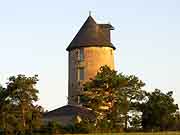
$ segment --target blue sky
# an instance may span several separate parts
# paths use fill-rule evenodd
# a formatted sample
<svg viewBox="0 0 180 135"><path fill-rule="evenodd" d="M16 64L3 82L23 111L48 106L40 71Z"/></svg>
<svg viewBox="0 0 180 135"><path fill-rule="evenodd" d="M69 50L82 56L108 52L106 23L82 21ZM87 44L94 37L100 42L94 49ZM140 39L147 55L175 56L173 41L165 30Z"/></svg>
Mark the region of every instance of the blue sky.
<svg viewBox="0 0 180 135"><path fill-rule="evenodd" d="M81 0L72 1L68 0L65 1L55 0L0 0L0 56L1 60L0 67L0 80L1 84L5 84L7 82L7 78L12 75L23 74L30 76L38 73L40 81L39 81L37 86L39 90L39 103L44 107L49 110L59 107L67 103L68 66L68 52L65 50L77 32L88 16L89 9L92 11L92 15L98 23L106 23L110 22L116 28L112 33L112 42L116 47L115 56L116 70L123 72L126 74L133 74L137 76L146 83L145 89L151 91L155 88L163 89L163 93L173 89L176 102L180 105L180 52L180 0L113 0L109 1L101 0L93 0L89 1Z"/></svg>

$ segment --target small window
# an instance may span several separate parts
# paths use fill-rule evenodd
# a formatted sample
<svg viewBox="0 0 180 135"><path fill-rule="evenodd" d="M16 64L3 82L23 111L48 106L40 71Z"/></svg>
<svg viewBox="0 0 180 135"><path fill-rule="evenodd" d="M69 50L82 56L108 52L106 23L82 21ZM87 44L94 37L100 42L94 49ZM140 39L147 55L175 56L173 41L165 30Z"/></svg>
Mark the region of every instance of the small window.
<svg viewBox="0 0 180 135"><path fill-rule="evenodd" d="M79 57L80 61L83 61L84 59L84 49L82 48L80 48L80 53Z"/></svg>
<svg viewBox="0 0 180 135"><path fill-rule="evenodd" d="M78 71L78 80L84 80L84 68L79 68Z"/></svg>

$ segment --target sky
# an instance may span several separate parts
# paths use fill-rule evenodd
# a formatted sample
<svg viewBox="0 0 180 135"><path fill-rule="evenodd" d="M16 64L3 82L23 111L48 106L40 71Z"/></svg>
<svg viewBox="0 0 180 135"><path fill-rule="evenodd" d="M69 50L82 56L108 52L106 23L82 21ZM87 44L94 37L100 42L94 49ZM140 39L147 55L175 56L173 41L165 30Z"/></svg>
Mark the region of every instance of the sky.
<svg viewBox="0 0 180 135"><path fill-rule="evenodd" d="M164 92L173 91L174 93L175 102L180 105L180 31L180 0L113 0L109 1L105 0L90 0L92 1L78 0L74 1L70 0L62 1L64 0L0 0L0 56L1 60L0 65L0 83L4 86L10 76L20 74L24 74L27 76L39 75L39 81L37 85L39 92L39 99L38 103L43 106L46 110L51 110L67 104L68 86L68 54L66 48L87 18L90 10L92 12L92 16L96 21L98 23L110 23L116 28L112 33L112 43L116 46L115 55L115 66L117 71L128 75L132 74L137 76L146 83L145 90L152 91L156 88L160 89Z"/></svg>

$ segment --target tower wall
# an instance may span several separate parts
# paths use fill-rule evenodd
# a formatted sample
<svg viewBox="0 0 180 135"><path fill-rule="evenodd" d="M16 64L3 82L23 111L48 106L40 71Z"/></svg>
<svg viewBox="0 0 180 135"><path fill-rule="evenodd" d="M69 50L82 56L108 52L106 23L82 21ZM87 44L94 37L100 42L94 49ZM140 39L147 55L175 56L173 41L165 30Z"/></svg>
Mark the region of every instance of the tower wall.
<svg viewBox="0 0 180 135"><path fill-rule="evenodd" d="M68 95L68 103L71 104L78 104L79 100L77 95L82 91L83 84L89 80L89 79L94 77L101 66L106 65L110 67L112 69L114 69L114 49L110 47L85 47L85 48L81 48L82 49L83 49L83 60L80 60L80 52L80 48L79 48L71 50L69 53L69 70ZM79 69L83 69L84 71L84 78L83 80L79 80Z"/></svg>

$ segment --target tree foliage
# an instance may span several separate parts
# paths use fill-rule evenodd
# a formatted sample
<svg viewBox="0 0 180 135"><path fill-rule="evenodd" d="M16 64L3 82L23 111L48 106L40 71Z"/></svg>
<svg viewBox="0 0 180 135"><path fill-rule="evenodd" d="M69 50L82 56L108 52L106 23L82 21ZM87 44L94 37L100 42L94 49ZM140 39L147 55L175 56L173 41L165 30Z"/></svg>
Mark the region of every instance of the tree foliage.
<svg viewBox="0 0 180 135"><path fill-rule="evenodd" d="M152 92L147 92L142 89L145 83L137 77L133 75L125 75L114 70L112 70L107 66L102 66L97 73L95 77L88 82L84 84L83 90L80 96L81 103L83 106L94 110L97 115L96 123L95 123L88 119L82 119L80 122L75 120L73 123L64 127L55 122L53 122L48 125L52 132L73 133L86 133L94 131L102 131L109 132L109 129L118 132L118 131L127 130L129 125L129 129L137 130L142 129L145 131L149 130L153 131L166 130L180 130L180 114L178 110L178 105L174 103L173 94L172 90L164 94L160 89L156 89ZM36 89L36 85L38 81L38 76L36 75L32 77L27 77L24 75L18 75L16 76L11 76L6 84L6 88L0 85L0 129L4 129L6 133L13 134L17 134L20 132L25 133L25 131L33 132L33 129L40 128L42 123L42 114L44 111L42 107L34 104L38 99L38 90Z"/></svg>
<svg viewBox="0 0 180 135"><path fill-rule="evenodd" d="M81 102L83 106L90 108L96 112L97 116L97 128L107 128L111 129L121 127L125 130L129 127L138 130L142 128L145 130L168 130L177 129L180 124L180 118L177 112L178 108L178 105L174 103L174 100L172 96L173 92L164 93L157 89L152 92L147 92L142 89L145 84L137 77L133 75L125 75L122 73L117 73L116 71L112 70L107 66L104 66L99 69L96 76L84 85L84 90L81 95Z"/></svg>
<svg viewBox="0 0 180 135"><path fill-rule="evenodd" d="M142 106L140 108L142 112L142 125L145 130L167 130L170 125L171 121L176 117L174 117L176 112L178 109L178 105L174 103L174 100L172 96L174 92L170 91L166 93L161 92L161 90L155 89L156 90L151 93L147 93L146 95L148 100L144 103L140 105Z"/></svg>
<svg viewBox="0 0 180 135"><path fill-rule="evenodd" d="M36 75L32 77L27 77L24 75L19 75L15 76L11 76L6 84L6 88L0 87L0 111L2 112L0 115L1 122L0 123L0 127L4 129L8 132L11 133L24 132L27 130L31 130L40 126L41 122L41 118L43 110L44 109L40 106L36 105L33 104L38 100L38 91L35 87L35 84L36 86L38 80L37 75Z"/></svg>
<svg viewBox="0 0 180 135"><path fill-rule="evenodd" d="M123 75L122 73L118 74L116 71L112 70L107 66L102 66L97 73L97 75L90 81L86 83L84 87L84 91L81 96L81 103L86 107L90 108L96 112L97 113L97 117L98 125L102 127L103 126L110 128L113 128L121 126L125 128L127 128L127 124L129 116L128 117L128 113L132 108L132 103L140 100L143 92L141 89L145 84L135 76L132 75L130 76Z"/></svg>

